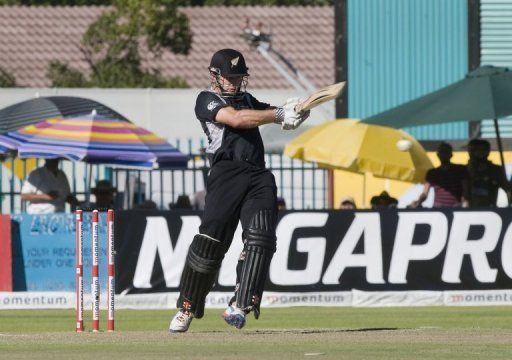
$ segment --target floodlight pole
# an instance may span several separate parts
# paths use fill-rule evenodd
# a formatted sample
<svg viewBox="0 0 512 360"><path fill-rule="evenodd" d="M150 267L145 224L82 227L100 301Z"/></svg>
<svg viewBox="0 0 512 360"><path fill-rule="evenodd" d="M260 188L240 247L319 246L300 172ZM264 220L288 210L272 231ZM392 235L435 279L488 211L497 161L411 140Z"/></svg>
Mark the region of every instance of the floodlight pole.
<svg viewBox="0 0 512 360"><path fill-rule="evenodd" d="M271 44L272 35L264 33L259 30L248 27L246 27L243 32L242 36L248 43L251 47L255 48L270 65L297 91L302 94L307 95L316 91L317 90L313 83L300 71L281 53L272 48ZM325 105L318 106L318 108L322 113L325 120L331 120L335 118L335 114ZM278 57L277 61L273 56ZM285 66L280 65L281 61Z"/></svg>

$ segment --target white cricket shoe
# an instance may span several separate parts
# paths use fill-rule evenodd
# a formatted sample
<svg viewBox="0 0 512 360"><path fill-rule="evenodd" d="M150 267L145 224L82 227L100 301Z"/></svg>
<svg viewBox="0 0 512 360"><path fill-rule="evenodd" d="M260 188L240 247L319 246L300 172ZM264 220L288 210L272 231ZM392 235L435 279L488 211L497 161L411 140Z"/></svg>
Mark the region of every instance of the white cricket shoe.
<svg viewBox="0 0 512 360"><path fill-rule="evenodd" d="M223 315L224 320L230 325L233 326L238 329L242 329L245 326L246 322L246 316L245 312L241 309L235 306L228 306L224 312Z"/></svg>
<svg viewBox="0 0 512 360"><path fill-rule="evenodd" d="M169 328L170 333L171 332L186 332L188 329L194 317L194 316L191 312L184 310L179 310L171 321Z"/></svg>

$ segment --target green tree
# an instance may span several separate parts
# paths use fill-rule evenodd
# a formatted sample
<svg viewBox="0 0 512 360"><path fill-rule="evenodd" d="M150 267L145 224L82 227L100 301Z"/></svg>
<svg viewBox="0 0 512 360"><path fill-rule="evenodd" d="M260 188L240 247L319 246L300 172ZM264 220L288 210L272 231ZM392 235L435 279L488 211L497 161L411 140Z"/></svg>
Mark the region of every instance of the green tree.
<svg viewBox="0 0 512 360"><path fill-rule="evenodd" d="M0 68L0 88L3 87L16 87L16 83L15 76L11 74L7 71L1 67Z"/></svg>
<svg viewBox="0 0 512 360"><path fill-rule="evenodd" d="M157 69L144 69L141 60L141 53L148 51L156 58L160 57L164 49L180 54L188 54L192 40L187 17L177 12L178 6L184 5L187 1L171 0L148 1L142 0L113 0L113 6L111 10L101 15L88 29L82 38L81 49L90 67L90 75L86 77L77 70L57 61L52 62L49 66L47 74L53 86L74 86L115 87L187 87L186 81L176 78L169 79L162 77Z"/></svg>
<svg viewBox="0 0 512 360"><path fill-rule="evenodd" d="M47 77L52 80L52 86L57 87L90 87L89 83L81 72L75 69L69 67L68 64L65 64L58 61L50 61L47 72Z"/></svg>

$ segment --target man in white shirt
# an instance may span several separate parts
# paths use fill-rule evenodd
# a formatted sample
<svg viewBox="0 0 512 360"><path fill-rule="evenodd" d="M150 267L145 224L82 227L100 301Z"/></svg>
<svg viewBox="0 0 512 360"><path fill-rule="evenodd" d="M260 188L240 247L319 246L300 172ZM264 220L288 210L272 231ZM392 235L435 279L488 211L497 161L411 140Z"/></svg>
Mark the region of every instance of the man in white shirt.
<svg viewBox="0 0 512 360"><path fill-rule="evenodd" d="M29 202L27 209L27 213L32 214L46 214L65 211L65 203L67 202L74 205L78 204L76 198L70 194L70 187L65 173L58 168L59 159L46 159L44 166L36 169L30 173L28 178L24 183L21 192L21 199Z"/></svg>

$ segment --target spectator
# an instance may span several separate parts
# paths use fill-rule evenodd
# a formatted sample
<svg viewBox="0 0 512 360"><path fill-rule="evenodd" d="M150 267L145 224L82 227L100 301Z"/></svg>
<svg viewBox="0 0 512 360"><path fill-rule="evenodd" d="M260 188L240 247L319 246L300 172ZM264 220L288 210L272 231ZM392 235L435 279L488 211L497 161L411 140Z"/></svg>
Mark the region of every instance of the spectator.
<svg viewBox="0 0 512 360"><path fill-rule="evenodd" d="M431 187L434 191L434 200L433 207L467 207L469 194L469 179L467 167L463 165L453 164L451 161L453 154L451 145L443 142L437 147L437 153L440 163L439 167L429 170L426 175L423 191L417 200L413 202L408 207L415 208L421 207L423 203L426 200Z"/></svg>
<svg viewBox="0 0 512 360"><path fill-rule="evenodd" d="M89 206L100 209L109 209L113 208L114 202L114 195L117 190L111 185L110 181L106 180L101 180L97 182L96 187L92 188L91 192L95 197L96 202Z"/></svg>
<svg viewBox="0 0 512 360"><path fill-rule="evenodd" d="M498 189L501 188L507 192L507 196L510 200L510 193L511 187L502 168L488 160L490 152L490 143L482 139L473 139L468 143L469 163L468 161L469 183L470 192L469 203L469 207L495 207L497 201Z"/></svg>
<svg viewBox="0 0 512 360"><path fill-rule="evenodd" d="M58 168L59 163L59 159L46 159L44 166L36 169L29 174L28 178L24 183L21 192L21 200L29 202L27 209L27 213L32 214L46 214L65 211L65 202L70 203L72 207L76 206L78 202L76 198L71 195L69 183L64 172Z"/></svg>
<svg viewBox="0 0 512 360"><path fill-rule="evenodd" d="M277 206L278 210L286 210L286 203L284 198L282 197L277 197Z"/></svg>
<svg viewBox="0 0 512 360"><path fill-rule="evenodd" d="M354 200L353 197L349 196L343 196L340 202L340 209L353 210L357 208Z"/></svg>
<svg viewBox="0 0 512 360"><path fill-rule="evenodd" d="M175 204L172 204L172 203L169 205L170 209L192 209L192 207L189 196L187 195L179 195L179 196Z"/></svg>
<svg viewBox="0 0 512 360"><path fill-rule="evenodd" d="M371 207L371 209L378 210L386 208L396 208L399 201L395 198L391 197L387 191L382 191L381 194L372 197L370 201Z"/></svg>

